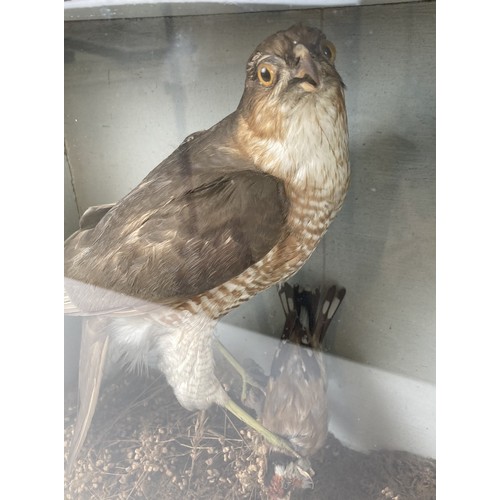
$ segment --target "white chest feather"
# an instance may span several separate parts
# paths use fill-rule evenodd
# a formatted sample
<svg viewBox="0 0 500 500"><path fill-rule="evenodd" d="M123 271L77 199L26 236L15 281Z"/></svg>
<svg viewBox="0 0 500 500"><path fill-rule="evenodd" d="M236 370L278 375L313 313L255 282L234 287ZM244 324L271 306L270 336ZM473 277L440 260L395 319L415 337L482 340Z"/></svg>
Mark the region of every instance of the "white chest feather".
<svg viewBox="0 0 500 500"><path fill-rule="evenodd" d="M281 135L269 138L252 137L251 153L256 164L263 170L277 177L284 179L291 188L299 190L305 195L309 192L314 192L316 197L330 199L337 209L343 200L349 180L348 138L347 121L344 107L334 106L328 94L314 99L304 99L295 104L292 110L284 103L281 110L282 120Z"/></svg>

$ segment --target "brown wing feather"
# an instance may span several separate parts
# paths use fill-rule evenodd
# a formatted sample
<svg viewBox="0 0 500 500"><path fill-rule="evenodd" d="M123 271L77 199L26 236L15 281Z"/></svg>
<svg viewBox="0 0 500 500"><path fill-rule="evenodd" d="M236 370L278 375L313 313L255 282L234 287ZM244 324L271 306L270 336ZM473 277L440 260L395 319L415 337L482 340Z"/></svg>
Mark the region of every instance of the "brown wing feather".
<svg viewBox="0 0 500 500"><path fill-rule="evenodd" d="M102 219L92 228L80 230L67 240L65 246L65 275L70 278L146 300L163 303L201 293L221 284L237 275L262 258L277 242L285 224L287 205L281 181L256 169L253 165L238 161L234 151L229 155L224 148L211 146L221 142L219 137L230 124L222 122L209 131L195 135L191 141L185 141L174 153L147 176L142 183L107 212L103 211Z"/></svg>

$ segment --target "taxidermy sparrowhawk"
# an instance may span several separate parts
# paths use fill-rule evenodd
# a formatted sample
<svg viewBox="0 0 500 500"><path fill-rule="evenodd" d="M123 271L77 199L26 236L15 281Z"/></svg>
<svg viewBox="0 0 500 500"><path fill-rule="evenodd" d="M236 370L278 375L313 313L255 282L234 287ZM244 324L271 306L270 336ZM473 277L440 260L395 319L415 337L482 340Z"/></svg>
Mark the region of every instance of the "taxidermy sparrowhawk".
<svg viewBox="0 0 500 500"><path fill-rule="evenodd" d="M104 368L110 358L131 367L151 366L163 371L179 402L187 409L204 409L214 403L224 406L272 440L272 436L235 405L214 375L212 344L215 321L257 293L293 275L310 256L344 201L349 182L348 135L343 83L334 66L335 48L320 30L299 25L272 35L259 44L247 62L244 94L236 110L211 128L191 135L132 191L115 204L89 208L81 218L80 229L65 241L65 312L84 317L79 377L80 405L69 462L70 466L85 438L94 411Z"/></svg>

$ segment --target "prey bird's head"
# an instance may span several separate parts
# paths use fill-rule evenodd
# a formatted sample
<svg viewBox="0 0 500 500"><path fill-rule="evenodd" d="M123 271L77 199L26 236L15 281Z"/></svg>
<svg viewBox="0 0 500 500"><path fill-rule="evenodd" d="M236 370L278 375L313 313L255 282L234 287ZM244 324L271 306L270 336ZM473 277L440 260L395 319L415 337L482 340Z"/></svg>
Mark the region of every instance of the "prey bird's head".
<svg viewBox="0 0 500 500"><path fill-rule="evenodd" d="M239 106L240 112L250 120L259 121L269 119L277 114L292 112L299 103L324 98L333 99L344 85L334 65L336 53L335 45L318 29L298 25L272 35L259 44L248 60L245 90Z"/></svg>

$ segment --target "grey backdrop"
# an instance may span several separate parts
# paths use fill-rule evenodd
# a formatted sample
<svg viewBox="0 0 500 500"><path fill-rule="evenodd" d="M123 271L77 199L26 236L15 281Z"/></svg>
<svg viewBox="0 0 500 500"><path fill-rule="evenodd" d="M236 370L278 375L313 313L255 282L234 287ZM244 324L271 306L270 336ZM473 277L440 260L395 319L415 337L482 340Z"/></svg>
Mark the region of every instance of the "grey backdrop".
<svg viewBox="0 0 500 500"><path fill-rule="evenodd" d="M210 126L235 109L242 92L247 58L259 41L273 32L299 22L320 27L337 46L337 68L347 85L352 173L352 184L346 203L315 254L294 279L300 283L314 286L335 281L347 288L347 295L338 315L334 336L329 336L332 349L341 356L422 381L435 383L435 3L409 3L402 4L291 11L157 18L66 22L65 64L65 231L68 236L77 226L78 217L88 206L116 201L128 192L190 133ZM272 288L226 316L227 323L278 336L284 320L276 291Z"/></svg>

